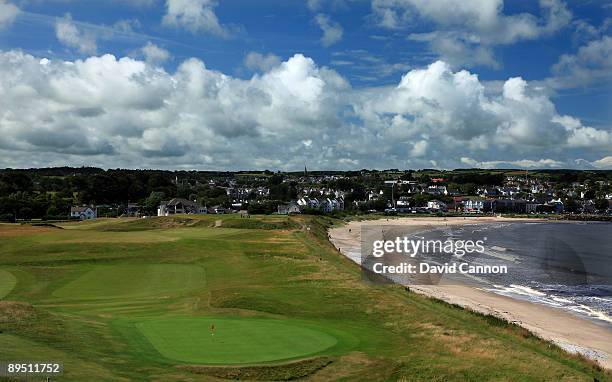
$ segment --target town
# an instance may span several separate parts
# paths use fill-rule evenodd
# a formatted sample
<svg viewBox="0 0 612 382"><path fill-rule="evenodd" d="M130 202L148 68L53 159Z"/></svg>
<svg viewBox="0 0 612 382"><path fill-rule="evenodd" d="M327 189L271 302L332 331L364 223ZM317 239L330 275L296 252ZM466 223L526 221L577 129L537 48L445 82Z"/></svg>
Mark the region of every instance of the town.
<svg viewBox="0 0 612 382"><path fill-rule="evenodd" d="M344 215L373 213L398 214L513 214L534 215L550 214L567 216L596 215L607 217L612 216L612 171L546 170L490 170L472 169L445 171L435 170L409 170L309 171L306 167L300 172L246 171L232 172L140 170L106 170L88 167L78 168L57 168L21 170L0 170L0 221L82 219L128 216L134 217L169 216L177 214L325 214Z"/></svg>

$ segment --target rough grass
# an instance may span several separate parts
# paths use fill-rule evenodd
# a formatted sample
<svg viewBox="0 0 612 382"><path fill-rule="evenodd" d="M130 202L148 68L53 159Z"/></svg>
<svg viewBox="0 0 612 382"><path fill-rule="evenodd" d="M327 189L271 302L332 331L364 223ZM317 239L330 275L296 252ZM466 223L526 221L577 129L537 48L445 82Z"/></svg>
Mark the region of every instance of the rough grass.
<svg viewBox="0 0 612 382"><path fill-rule="evenodd" d="M193 226L201 220L199 220L194 218L178 216L171 217L165 217L141 219L128 221L120 224L105 225L99 229L103 231L120 232L126 232L147 230L154 229L162 229Z"/></svg>
<svg viewBox="0 0 612 382"><path fill-rule="evenodd" d="M51 232L55 230L53 228L45 227L35 227L28 225L12 224L0 223L0 239L11 238L29 235L35 235L44 232Z"/></svg>
<svg viewBox="0 0 612 382"><path fill-rule="evenodd" d="M230 367L184 366L180 367L194 374L202 374L219 378L233 380L279 381L286 381L300 379L309 376L333 363L333 358L329 357L318 357L316 358L303 360L280 365L260 366Z"/></svg>
<svg viewBox="0 0 612 382"><path fill-rule="evenodd" d="M21 325L36 317L36 310L29 304L21 302L7 301L0 301L0 324L7 326L10 325L12 326Z"/></svg>
<svg viewBox="0 0 612 382"><path fill-rule="evenodd" d="M283 218L274 220L271 218L266 219L264 218L240 218L236 219L227 219L222 222L222 226L226 228L254 229L275 230L285 230L298 228L298 225L294 221Z"/></svg>
<svg viewBox="0 0 612 382"><path fill-rule="evenodd" d="M495 380L500 381L576 381L611 380L610 374L580 357L572 356L516 327L421 296L392 285L368 285L361 281L359 268L339 254L327 240L327 228L340 222L326 217L255 216L250 219L220 215L143 219L102 219L98 221L62 224L63 229L0 224L0 270L11 273L17 280L6 301L0 302L0 354L2 359L52 359L66 364L63 380L194 381L221 379L343 381L435 381ZM172 359L163 344L158 350L149 338L165 338L184 360L184 351L200 363L209 363L213 356L198 349L201 331L210 335L207 325L193 327L174 320L268 320L289 324L286 335L307 327L337 339L339 343L310 356L303 352L295 357L308 359L277 364L212 367L208 365L185 365L185 361ZM257 347L256 340L245 341L246 335L233 338L241 346ZM144 335L136 323L171 322L147 328ZM189 272L205 269L205 283ZM228 352L240 350L238 345L227 347ZM191 348L175 348L189 343L196 344Z"/></svg>

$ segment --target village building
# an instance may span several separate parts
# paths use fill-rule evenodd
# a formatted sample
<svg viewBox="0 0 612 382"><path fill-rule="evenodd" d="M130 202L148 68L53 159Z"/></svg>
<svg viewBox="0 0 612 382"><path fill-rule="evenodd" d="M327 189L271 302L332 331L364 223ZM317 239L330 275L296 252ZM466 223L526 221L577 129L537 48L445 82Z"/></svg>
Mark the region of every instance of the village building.
<svg viewBox="0 0 612 382"><path fill-rule="evenodd" d="M136 203L128 203L126 209L126 216L131 217L140 217L141 215L141 210L140 206Z"/></svg>
<svg viewBox="0 0 612 382"><path fill-rule="evenodd" d="M464 212L469 213L481 213L485 212L485 202L487 202L485 199L475 198L467 198L463 200ZM487 204L487 206L491 204L489 200Z"/></svg>
<svg viewBox="0 0 612 382"><path fill-rule="evenodd" d="M224 207L220 206L213 206L207 210L208 213L213 214L225 214L227 211Z"/></svg>
<svg viewBox="0 0 612 382"><path fill-rule="evenodd" d="M186 199L180 198L174 198L167 202L162 202L158 208L157 216L169 216L177 214L207 214L207 209L195 201L190 201Z"/></svg>
<svg viewBox="0 0 612 382"><path fill-rule="evenodd" d="M297 214L301 213L300 206L295 202L291 202L289 203L283 204L279 204L277 208L278 215L279 214L284 215Z"/></svg>
<svg viewBox="0 0 612 382"><path fill-rule="evenodd" d="M97 208L96 208L92 206L74 206L70 208L70 217L73 218L78 218L82 220L86 220L95 219L97 218Z"/></svg>
<svg viewBox="0 0 612 382"><path fill-rule="evenodd" d="M427 202L427 207L429 210L438 211L445 211L447 210L447 206L446 203L443 202L438 200L431 200Z"/></svg>

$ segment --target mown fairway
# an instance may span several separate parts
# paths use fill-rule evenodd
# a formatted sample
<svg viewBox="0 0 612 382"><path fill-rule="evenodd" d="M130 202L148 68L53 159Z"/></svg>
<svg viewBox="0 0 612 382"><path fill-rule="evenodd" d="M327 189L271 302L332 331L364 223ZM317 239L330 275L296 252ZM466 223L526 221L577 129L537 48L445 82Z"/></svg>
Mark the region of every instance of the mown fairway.
<svg viewBox="0 0 612 382"><path fill-rule="evenodd" d="M0 225L0 360L52 360L65 362L65 380L80 381L176 380L187 381L234 379L251 380L284 380L300 378L313 381L444 380L610 380L610 375L533 337L520 328L416 295L398 286L369 285L362 282L358 267L338 254L327 240L326 229L334 220L318 217L255 217L243 220L237 216L182 217L171 218L106 220L65 224L61 228Z"/></svg>
<svg viewBox="0 0 612 382"><path fill-rule="evenodd" d="M205 286L205 274L202 266L181 264L133 264L127 265L120 264L116 265L94 265L81 276L54 291L53 296L70 299L130 298L128 297L159 296L191 291Z"/></svg>
<svg viewBox="0 0 612 382"><path fill-rule="evenodd" d="M17 280L16 279L10 272L0 269L0 299L7 295L7 294L11 292L15 285Z"/></svg>

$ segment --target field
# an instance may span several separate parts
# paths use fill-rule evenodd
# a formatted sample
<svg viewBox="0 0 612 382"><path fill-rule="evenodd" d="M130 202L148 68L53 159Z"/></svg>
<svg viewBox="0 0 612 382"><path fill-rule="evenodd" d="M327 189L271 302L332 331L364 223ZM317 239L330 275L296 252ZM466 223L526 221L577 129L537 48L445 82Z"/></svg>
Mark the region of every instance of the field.
<svg viewBox="0 0 612 382"><path fill-rule="evenodd" d="M326 227L340 222L322 217L290 217L184 216L171 218L98 220L94 222L68 223L58 227L36 227L0 224L0 360L52 360L65 362L64 380L145 381L259 380L356 381L469 380L524 381L561 380L576 381L611 380L611 376L593 364L531 336L521 328L417 295L399 286L365 284L356 265L339 255L327 240Z"/></svg>
<svg viewBox="0 0 612 382"><path fill-rule="evenodd" d="M205 275L202 266L182 264L136 264L122 265L96 265L76 279L54 291L53 296L68 299L77 299L84 300L120 298L120 299L150 296L161 296L169 294L173 295L187 292L205 286Z"/></svg>
<svg viewBox="0 0 612 382"><path fill-rule="evenodd" d="M0 299L7 295L14 287L16 283L16 279L10 272L0 269Z"/></svg>
<svg viewBox="0 0 612 382"><path fill-rule="evenodd" d="M200 317L198 318L170 318L159 320L151 320L137 323L136 326L160 353L170 359L194 363L215 364L248 364L304 357L321 352L337 344L339 339L323 331L286 320L250 318Z"/></svg>

